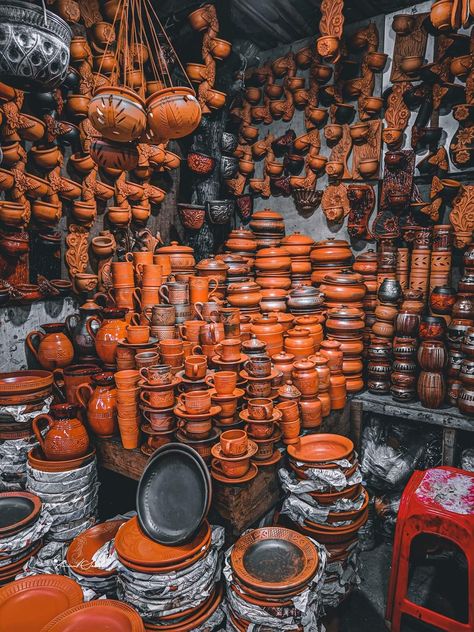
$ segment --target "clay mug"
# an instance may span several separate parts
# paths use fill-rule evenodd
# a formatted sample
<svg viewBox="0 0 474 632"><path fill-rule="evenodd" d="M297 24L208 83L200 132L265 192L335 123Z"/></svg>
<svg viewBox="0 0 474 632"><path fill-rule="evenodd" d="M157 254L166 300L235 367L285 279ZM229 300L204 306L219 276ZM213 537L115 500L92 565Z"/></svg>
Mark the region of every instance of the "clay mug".
<svg viewBox="0 0 474 632"><path fill-rule="evenodd" d="M162 275L165 277L169 276L172 272L171 259L169 255L159 254L153 256L153 263L161 266L162 270Z"/></svg>
<svg viewBox="0 0 474 632"><path fill-rule="evenodd" d="M174 305L164 304L158 304L151 307L147 307L142 311L145 317L152 326L171 326L175 324L176 313L176 309Z"/></svg>
<svg viewBox="0 0 474 632"><path fill-rule="evenodd" d="M179 339L169 339L167 340L161 340L159 343L159 349L161 354L179 354L183 353L183 341Z"/></svg>
<svg viewBox="0 0 474 632"><path fill-rule="evenodd" d="M126 330L127 332L127 342L133 344L140 344L147 343L149 339L150 333L150 327L145 325L128 325Z"/></svg>
<svg viewBox="0 0 474 632"><path fill-rule="evenodd" d="M133 296L139 305L142 311L146 310L146 308L150 308L158 303L159 303L159 287L158 286L154 287L150 287L134 288Z"/></svg>
<svg viewBox="0 0 474 632"><path fill-rule="evenodd" d="M211 394L211 400L213 405L217 405L221 407L221 410L218 416L222 423L222 419L234 421L233 419L237 409L238 397L237 395L219 395L215 392Z"/></svg>
<svg viewBox="0 0 474 632"><path fill-rule="evenodd" d="M179 429L190 439L199 440L208 438L210 433L212 429L212 420L210 418L202 420L180 419L177 424Z"/></svg>
<svg viewBox="0 0 474 632"><path fill-rule="evenodd" d="M137 268L141 282L142 287L160 287L162 282L162 269L160 265L155 264L151 263L152 264L138 264Z"/></svg>
<svg viewBox="0 0 474 632"><path fill-rule="evenodd" d="M140 373L136 370L125 370L123 371L117 371L114 375L116 385L119 390L122 389L136 388L137 385L140 378Z"/></svg>
<svg viewBox="0 0 474 632"><path fill-rule="evenodd" d="M236 389L238 376L236 372L232 371L219 371L206 377L206 383L214 388L218 395L232 395L235 389Z"/></svg>
<svg viewBox="0 0 474 632"><path fill-rule="evenodd" d="M193 342L189 341L183 341L183 354L185 359L192 355L198 355L203 356L202 350L200 346L199 345L195 345Z"/></svg>
<svg viewBox="0 0 474 632"><path fill-rule="evenodd" d="M221 472L227 477L231 479L240 478L245 475L248 471L250 467L250 458L237 458L239 457L230 460L226 460L222 459L217 461L218 465L216 466L223 471Z"/></svg>
<svg viewBox="0 0 474 632"><path fill-rule="evenodd" d="M135 267L139 264L153 264L153 253L150 251L137 251L131 252L126 253L125 257L126 261L131 262L135 265Z"/></svg>
<svg viewBox="0 0 474 632"><path fill-rule="evenodd" d="M212 295L216 292L218 284L218 280L211 277L201 277L193 276L189 278L189 293L190 301L192 304L197 302L206 303ZM209 287L210 281L214 281L215 287L209 292Z"/></svg>
<svg viewBox="0 0 474 632"><path fill-rule="evenodd" d="M161 359L162 363L167 364L174 368L182 367L184 362L184 355L181 351L181 353L161 353Z"/></svg>
<svg viewBox="0 0 474 632"><path fill-rule="evenodd" d="M151 335L159 341L166 340L174 338L177 338L177 333L175 325L161 325L159 326L151 326Z"/></svg>
<svg viewBox="0 0 474 632"><path fill-rule="evenodd" d="M116 352L116 362L117 370L135 369L135 359L136 349L128 347L124 347L118 346Z"/></svg>
<svg viewBox="0 0 474 632"><path fill-rule="evenodd" d="M202 355L191 355L185 359L184 363L185 369L185 374L187 378L196 380L201 379L205 377L207 372L207 358Z"/></svg>
<svg viewBox="0 0 474 632"><path fill-rule="evenodd" d="M203 345L211 345L213 346L225 339L224 324L215 322L209 323L204 323L203 321L199 321L202 323L199 332L199 342Z"/></svg>
<svg viewBox="0 0 474 632"><path fill-rule="evenodd" d="M171 385L170 388L166 389L158 390L146 390L146 387L142 389L141 397L145 403L149 404L153 408L158 408L160 409L169 408L175 404L175 398L174 389Z"/></svg>
<svg viewBox="0 0 474 632"><path fill-rule="evenodd" d="M133 264L127 261L125 262L111 262L112 280L113 286L114 288L133 287L135 286L134 275L134 271Z"/></svg>
<svg viewBox="0 0 474 632"><path fill-rule="evenodd" d="M146 367L141 368L139 372L141 376L148 384L153 385L171 384L172 380L171 366L163 364L161 365L153 365Z"/></svg>
<svg viewBox="0 0 474 632"><path fill-rule="evenodd" d="M247 428L250 436L256 439L267 439L273 436L275 428L274 422L270 420L255 421L249 420Z"/></svg>
<svg viewBox="0 0 474 632"><path fill-rule="evenodd" d="M198 345L199 341L199 337L200 329L203 323L201 320L188 320L178 326L179 331L182 338L189 341L193 342Z"/></svg>
<svg viewBox="0 0 474 632"><path fill-rule="evenodd" d="M254 398L249 400L247 405L248 413L250 419L259 420L268 420L272 418L273 412L273 400L266 398Z"/></svg>
<svg viewBox="0 0 474 632"><path fill-rule="evenodd" d="M216 355L220 357L224 362L239 362L241 357L241 343L240 339L225 339L220 343L216 345L215 350Z"/></svg>
<svg viewBox="0 0 474 632"><path fill-rule="evenodd" d="M248 447L248 434L243 430L238 429L236 430L228 430L223 432L220 437L220 443L223 454L229 457L238 457L246 454Z"/></svg>
<svg viewBox="0 0 474 632"><path fill-rule="evenodd" d="M175 423L175 419L172 408L167 410L160 410L160 411L149 409L144 409L142 412L143 416L150 424L153 430L160 432L164 432L170 430L174 427Z"/></svg>
<svg viewBox="0 0 474 632"><path fill-rule="evenodd" d="M247 384L247 395L251 398L266 398L270 396L272 391L272 386L270 380L264 380L260 381L252 381Z"/></svg>
<svg viewBox="0 0 474 632"><path fill-rule="evenodd" d="M244 365L245 369L251 377L267 377L271 375L271 361L270 357L266 356L260 356L253 358L249 359Z"/></svg>
<svg viewBox="0 0 474 632"><path fill-rule="evenodd" d="M135 365L138 370L147 367L157 365L160 361L159 355L157 351L143 351L135 355Z"/></svg>
<svg viewBox="0 0 474 632"><path fill-rule="evenodd" d="M297 402L293 401L288 402L283 402L279 403L276 407L282 414L282 422L292 422L300 419L299 410Z"/></svg>
<svg viewBox="0 0 474 632"><path fill-rule="evenodd" d="M181 324L187 321L192 319L193 309L190 303L183 303L181 304L175 304L176 314L176 324Z"/></svg>
<svg viewBox="0 0 474 632"><path fill-rule="evenodd" d="M209 412L211 405L211 398L210 391L206 390L202 390L198 391L191 391L181 394L178 398L181 405L184 410L191 415L197 415Z"/></svg>
<svg viewBox="0 0 474 632"><path fill-rule="evenodd" d="M114 302L117 307L121 309L127 309L132 310L134 309L135 287L133 286L128 288L114 288L113 292L114 296Z"/></svg>
<svg viewBox="0 0 474 632"><path fill-rule="evenodd" d="M201 320L208 322L217 322L220 320L219 309L219 305L213 301L207 302L195 302L194 307L195 312ZM207 277L205 277L198 277L203 279Z"/></svg>
<svg viewBox="0 0 474 632"><path fill-rule="evenodd" d="M240 309L232 307L219 307L220 320L223 323L225 335L226 338L236 338L240 337Z"/></svg>
<svg viewBox="0 0 474 632"><path fill-rule="evenodd" d="M165 303L176 305L187 303L189 303L189 288L188 284L184 283L176 282L168 282L167 284L163 284L159 289L159 294Z"/></svg>

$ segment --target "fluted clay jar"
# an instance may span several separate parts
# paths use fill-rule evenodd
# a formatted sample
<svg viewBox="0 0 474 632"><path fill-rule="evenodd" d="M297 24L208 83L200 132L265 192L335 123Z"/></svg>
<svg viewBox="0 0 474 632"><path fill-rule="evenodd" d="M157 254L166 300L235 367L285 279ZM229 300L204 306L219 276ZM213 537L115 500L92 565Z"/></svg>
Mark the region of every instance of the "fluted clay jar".
<svg viewBox="0 0 474 632"><path fill-rule="evenodd" d="M410 337L413 336L417 336L420 322L421 318L419 314L415 312L405 309L401 309L398 313L396 317L395 324L395 328L398 335Z"/></svg>
<svg viewBox="0 0 474 632"><path fill-rule="evenodd" d="M47 370L52 370L66 367L72 363L74 356L74 351L73 344L65 332L65 323L49 323L40 326L43 331L33 331L28 334L26 338L26 344L41 366Z"/></svg>
<svg viewBox="0 0 474 632"><path fill-rule="evenodd" d="M103 363L108 366L112 366L116 364L116 353L117 347L120 341L126 338L127 323L125 319L125 310L113 308L107 308L103 310L103 319L101 322L94 316L89 318L86 325L89 333L95 340L96 351L98 356ZM94 329L99 323L98 329Z"/></svg>
<svg viewBox="0 0 474 632"><path fill-rule="evenodd" d="M293 366L292 377L293 384L299 389L304 399L305 398L314 397L317 395L319 384L319 376L314 364L315 363L309 360L300 360L295 362Z"/></svg>
<svg viewBox="0 0 474 632"><path fill-rule="evenodd" d="M343 363L343 353L341 350L341 345L339 341L335 340L323 340L321 344L320 352L323 356L327 358L327 364L329 369L331 373L341 372Z"/></svg>
<svg viewBox="0 0 474 632"><path fill-rule="evenodd" d="M283 326L279 323L275 314L265 314L254 319L251 326L251 333L256 335L258 339L266 344L267 352L270 356L279 353L283 350Z"/></svg>
<svg viewBox="0 0 474 632"><path fill-rule="evenodd" d="M441 372L435 372L421 371L418 379L417 390L418 396L423 407L431 409L437 409L441 407L445 399L446 393L446 385L444 377Z"/></svg>
<svg viewBox="0 0 474 632"><path fill-rule="evenodd" d="M50 414L40 414L33 421L32 425L34 433L47 460L55 461L70 460L82 457L87 454L89 447L89 438L85 427L77 417L77 406L69 404L55 404L50 407ZM40 421L47 420L48 430L44 438L40 427Z"/></svg>
<svg viewBox="0 0 474 632"><path fill-rule="evenodd" d="M117 430L117 390L115 386L114 376L112 373L106 372L91 377L91 383L84 383L78 386L77 391L77 397L81 405L86 412L89 427L97 437L108 438L114 435Z"/></svg>
<svg viewBox="0 0 474 632"><path fill-rule="evenodd" d="M301 327L295 327L288 331L284 343L285 352L294 354L296 359L303 358L307 358L315 352L313 338L312 338L308 329Z"/></svg>

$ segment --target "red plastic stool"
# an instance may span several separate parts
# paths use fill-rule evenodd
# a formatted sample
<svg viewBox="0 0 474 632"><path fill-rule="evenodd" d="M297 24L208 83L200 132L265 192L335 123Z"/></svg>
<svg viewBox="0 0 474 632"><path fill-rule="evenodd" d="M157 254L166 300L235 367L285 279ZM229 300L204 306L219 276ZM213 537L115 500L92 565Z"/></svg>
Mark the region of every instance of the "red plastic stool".
<svg viewBox="0 0 474 632"><path fill-rule="evenodd" d="M415 471L403 492L398 515L394 543L386 612L386 620L391 622L391 632L400 632L402 614L407 614L439 629L451 632L473 632L474 628L474 473L450 467L441 467L423 471ZM454 542L465 553L468 570L468 623L462 623L414 603L407 598L410 552L413 539L422 534L433 534Z"/></svg>

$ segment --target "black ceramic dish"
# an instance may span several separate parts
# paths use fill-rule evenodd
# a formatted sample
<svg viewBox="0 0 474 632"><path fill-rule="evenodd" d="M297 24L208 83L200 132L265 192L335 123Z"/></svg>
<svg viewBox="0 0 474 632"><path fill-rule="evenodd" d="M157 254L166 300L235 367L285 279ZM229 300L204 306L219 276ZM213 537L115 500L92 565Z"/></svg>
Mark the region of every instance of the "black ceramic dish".
<svg viewBox="0 0 474 632"><path fill-rule="evenodd" d="M170 443L158 449L151 458L146 467L139 482L136 501L138 518L141 527L148 536L161 544L172 545L182 544L194 535L206 516L211 500L211 484L206 465L194 449L179 443Z"/></svg>
<svg viewBox="0 0 474 632"><path fill-rule="evenodd" d="M0 534L5 537L12 535L20 530L29 526L38 519L41 507L41 501L32 494L27 493L6 493L0 496Z"/></svg>

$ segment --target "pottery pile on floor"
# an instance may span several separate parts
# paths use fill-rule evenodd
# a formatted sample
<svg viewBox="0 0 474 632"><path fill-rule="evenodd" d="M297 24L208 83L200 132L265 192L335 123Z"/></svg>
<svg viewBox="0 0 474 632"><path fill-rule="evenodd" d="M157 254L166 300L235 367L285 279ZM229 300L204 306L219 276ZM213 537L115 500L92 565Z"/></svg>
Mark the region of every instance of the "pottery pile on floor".
<svg viewBox="0 0 474 632"><path fill-rule="evenodd" d="M289 516L298 530L324 545L328 553L328 562L322 590L325 606L337 606L358 582L358 531L366 522L368 515L368 493L361 484L362 480L353 444L349 439L340 435L328 434L318 434L302 437L299 443L288 447L288 462L290 470L280 469L280 478L284 490L289 494L283 504L281 515Z"/></svg>
<svg viewBox="0 0 474 632"><path fill-rule="evenodd" d="M8 492L0 493L0 585L10 581L21 571L23 566L42 548L43 538L51 526L51 519L39 497L31 492L18 492Z"/></svg>
<svg viewBox="0 0 474 632"><path fill-rule="evenodd" d="M318 621L321 615L322 602L320 592L325 572L326 556L324 549L297 531L276 526L252 530L240 537L227 553L224 571L226 585L227 631L245 632L251 625L264 626L266 630L286 630L295 632L302 629L321 630Z"/></svg>

